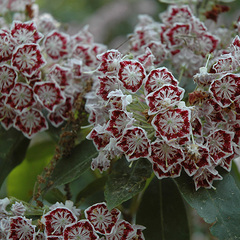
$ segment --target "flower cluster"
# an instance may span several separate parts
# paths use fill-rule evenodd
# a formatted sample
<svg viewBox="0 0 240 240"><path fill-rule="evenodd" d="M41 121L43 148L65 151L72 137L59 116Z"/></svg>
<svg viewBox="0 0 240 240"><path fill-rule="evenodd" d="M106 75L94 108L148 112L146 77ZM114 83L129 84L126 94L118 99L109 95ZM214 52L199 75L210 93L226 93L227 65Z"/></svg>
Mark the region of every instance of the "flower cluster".
<svg viewBox="0 0 240 240"><path fill-rule="evenodd" d="M71 36L61 31L59 24L49 15L44 14L38 16L36 12L32 19L14 20L10 26L5 23L0 30L0 113L1 125L7 130L12 126L22 132L27 138L31 138L37 133L46 130L49 122L55 127L60 126L64 121L68 119L68 113L72 108L74 102L80 94L84 94L84 89L87 83L90 79L88 72L95 68L98 64L97 55L106 50L104 45L94 43L93 37L89 32L87 27L84 28L75 35ZM43 34L38 30L43 30Z"/></svg>
<svg viewBox="0 0 240 240"><path fill-rule="evenodd" d="M132 53L124 55L117 50L109 50L97 56L101 63L94 75L95 79L93 90L86 95L87 100L86 108L89 113L89 121L94 126L87 138L93 141L100 154L92 162L92 169L107 170L114 159L123 156L130 162L134 161L140 158L147 158L152 164L153 171L159 179L180 176L182 169L193 178L197 191L200 187L213 188L213 181L222 179L215 167L220 166L230 172L232 160L239 156L239 92L239 51L240 41L238 35L233 41L230 48L222 55L216 50L218 39L209 33L203 23L193 15L188 6L171 6L167 11L161 14L163 24L157 24L147 17L143 15L131 39L130 47ZM197 85L196 90L189 95L189 102L188 106L183 100L185 91L168 68L159 65L167 55L176 65L187 70L187 76L194 74L194 80ZM209 53L216 57L212 60L213 64L210 70L205 67L200 68L200 73L195 74ZM151 48L152 44L156 44L157 48Z"/></svg>
<svg viewBox="0 0 240 240"><path fill-rule="evenodd" d="M167 59L170 59L174 68L179 71L183 71L186 76L192 77L203 64L207 54L214 52L218 45L219 40L218 37L209 32L203 22L194 16L189 6L186 5L182 6L176 6L172 5L164 12L159 15L162 23L157 22L147 15L140 15L139 22L135 28L134 32L130 37L130 49L134 56L138 57L145 53L147 48L154 56L153 64L158 65Z"/></svg>
<svg viewBox="0 0 240 240"><path fill-rule="evenodd" d="M29 209L21 202L15 202L11 204L8 198L0 199L0 239L16 240L20 239L25 240L60 240L81 239L88 240L101 239L112 240L116 239L127 240L132 240L136 239L143 240L145 239L142 232L145 228L143 226L132 224L120 218L121 212L117 209L108 210L105 202L95 204L84 210L84 218L81 214L81 210L76 208L71 201L66 201L65 205L62 203L57 203L48 208L44 214L42 215L40 220L33 220L26 217L29 213Z"/></svg>

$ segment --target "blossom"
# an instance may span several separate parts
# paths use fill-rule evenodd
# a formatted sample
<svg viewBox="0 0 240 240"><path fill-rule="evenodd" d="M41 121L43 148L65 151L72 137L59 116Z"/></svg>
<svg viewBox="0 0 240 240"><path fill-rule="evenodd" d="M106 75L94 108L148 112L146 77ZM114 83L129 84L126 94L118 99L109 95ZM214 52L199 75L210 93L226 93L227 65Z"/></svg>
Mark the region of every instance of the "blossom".
<svg viewBox="0 0 240 240"><path fill-rule="evenodd" d="M62 235L66 225L67 225L78 222L76 217L68 208L64 207L58 207L54 209L47 213L42 216L42 222L45 226L45 229L47 236L52 236L50 235L56 236L60 236Z"/></svg>
<svg viewBox="0 0 240 240"><path fill-rule="evenodd" d="M115 208L110 211L107 209L107 207L106 203L102 202L104 203L98 203L93 205L86 209L85 210L85 215L87 219L91 222L94 227L94 229L98 232L102 234L107 235L112 233L116 223L119 220L120 216L120 211L116 209Z"/></svg>
<svg viewBox="0 0 240 240"><path fill-rule="evenodd" d="M16 240L20 239L25 240L34 240L35 226L31 224L31 220L29 220L24 217L20 216L15 216L17 217L11 217L10 220L10 227L8 237L9 240Z"/></svg>
<svg viewBox="0 0 240 240"><path fill-rule="evenodd" d="M156 129L156 133L169 141L170 140L178 138L183 137L190 134L190 113L188 109L181 109L177 108L175 109L171 109L163 113L159 113L153 118L152 123L153 127Z"/></svg>
<svg viewBox="0 0 240 240"><path fill-rule="evenodd" d="M6 100L6 104L10 106L12 108L21 112L25 109L30 107L34 105L35 101L33 96L33 92L32 88L28 85L24 83L18 82L20 83L16 83L14 87L12 89Z"/></svg>
<svg viewBox="0 0 240 240"><path fill-rule="evenodd" d="M109 240L115 240L119 239L126 240L130 238L134 233L134 230L131 224L128 222L124 220L119 220L116 224L115 228L114 229L113 233L110 233L112 234L106 236L106 239Z"/></svg>
<svg viewBox="0 0 240 240"><path fill-rule="evenodd" d="M156 139L155 141L151 143L151 150L152 150L151 154L148 158L164 172L168 172L172 167L178 163L181 163L184 159L184 155L182 149L176 146L172 145L165 141L164 140Z"/></svg>
<svg viewBox="0 0 240 240"><path fill-rule="evenodd" d="M162 68L158 68L151 70L152 71L148 74L146 82L144 86L146 94L146 95L158 89L164 85L165 84L170 84L176 86L178 85L178 81L177 81L169 70L165 67L160 67Z"/></svg>
<svg viewBox="0 0 240 240"><path fill-rule="evenodd" d="M95 233L93 228L91 224L88 220L81 220L77 222L72 224L68 224L64 230L63 237L64 235L64 240L73 240L78 238L88 240L92 240L99 239L98 235Z"/></svg>
<svg viewBox="0 0 240 240"><path fill-rule="evenodd" d="M44 107L50 111L54 111L58 104L62 103L65 100L58 85L57 84L53 82L49 82L45 81L46 82L42 82L36 83L33 90L35 94L35 96L38 100Z"/></svg>
<svg viewBox="0 0 240 240"><path fill-rule="evenodd" d="M31 138L39 132L46 131L44 130L48 129L48 124L45 118L42 113L39 110L32 108L28 110L19 115L17 115L14 121L14 127L22 132L27 138Z"/></svg>
<svg viewBox="0 0 240 240"><path fill-rule="evenodd" d="M146 76L144 68L140 63L136 61L126 60L120 62L120 66L118 74L119 79L123 84L126 89L133 93L137 91L141 86Z"/></svg>
<svg viewBox="0 0 240 240"><path fill-rule="evenodd" d="M41 51L40 50L39 45L32 43L28 43L30 44L24 44L20 45L14 50L12 58L12 66L16 67L21 73L28 77L30 77L34 74L42 67L46 64L46 62L42 55Z"/></svg>
<svg viewBox="0 0 240 240"><path fill-rule="evenodd" d="M148 157L150 153L151 149L150 146L150 142L144 129L143 129L139 127L133 127L129 128L126 128L123 132L122 136L118 142L117 143L117 147L124 152L128 161L132 161L137 159L141 157Z"/></svg>
<svg viewBox="0 0 240 240"><path fill-rule="evenodd" d="M3 94L9 94L10 91L14 86L17 81L17 72L11 67L8 65L4 64L0 66L0 92Z"/></svg>
<svg viewBox="0 0 240 240"><path fill-rule="evenodd" d="M51 32L45 37L44 42L45 50L49 57L53 59L54 60L58 60L68 54L68 48L69 36L66 34L55 30Z"/></svg>
<svg viewBox="0 0 240 240"><path fill-rule="evenodd" d="M21 23L23 22L17 21L13 21L12 26L10 31L15 43L19 45L29 43L39 43L40 41L43 37L43 35L37 31L37 28L34 22L32 21Z"/></svg>

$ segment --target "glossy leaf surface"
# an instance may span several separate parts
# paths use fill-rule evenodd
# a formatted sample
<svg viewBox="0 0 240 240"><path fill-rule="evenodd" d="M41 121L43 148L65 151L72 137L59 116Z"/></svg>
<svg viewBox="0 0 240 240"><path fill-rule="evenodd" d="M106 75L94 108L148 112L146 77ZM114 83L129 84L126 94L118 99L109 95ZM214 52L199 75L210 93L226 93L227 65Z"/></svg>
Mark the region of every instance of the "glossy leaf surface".
<svg viewBox="0 0 240 240"><path fill-rule="evenodd" d="M207 223L213 224L210 230L214 236L218 237L219 240L223 240L227 239L229 240L240 239L240 230L239 226L240 210L240 190L236 184L234 179L231 174L221 171L221 175L223 176L223 180L214 182L214 186L216 187L216 190L212 189L210 190L201 188L197 192L195 189L190 178L185 175L183 175L175 180L180 191L185 199L192 207L196 209L199 215L204 218Z"/></svg>
<svg viewBox="0 0 240 240"><path fill-rule="evenodd" d="M145 225L144 235L146 239L157 240L166 240L171 239L186 240L190 240L190 235L188 222L187 215L184 203L180 193L177 187L172 179L167 179L159 180L155 178L150 184L143 196L139 209L137 213L137 224Z"/></svg>
<svg viewBox="0 0 240 240"><path fill-rule="evenodd" d="M150 162L146 159L140 159L134 162L129 167L129 162L124 158L117 161L114 165L112 173L109 176L106 184L105 191L105 196L109 210L128 200L141 191L142 191L145 186L146 181L150 176L152 171L152 167Z"/></svg>

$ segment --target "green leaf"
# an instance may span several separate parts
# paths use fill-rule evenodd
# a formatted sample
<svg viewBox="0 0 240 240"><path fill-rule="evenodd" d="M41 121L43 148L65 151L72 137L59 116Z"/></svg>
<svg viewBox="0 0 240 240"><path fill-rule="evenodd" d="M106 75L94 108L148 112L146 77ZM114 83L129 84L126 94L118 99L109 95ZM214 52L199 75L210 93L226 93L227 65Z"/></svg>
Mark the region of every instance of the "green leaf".
<svg viewBox="0 0 240 240"><path fill-rule="evenodd" d="M5 179L12 170L13 169L22 162L25 156L30 140L24 137L22 133L12 128L7 131L0 127L0 180L0 188Z"/></svg>
<svg viewBox="0 0 240 240"><path fill-rule="evenodd" d="M144 194L139 208L137 213L136 220L137 224L145 226L146 228L143 233L146 239L157 240L167 240L171 239L186 240L190 239L190 234L187 216L185 206L182 198L176 185L172 179L167 179L159 180L155 178L150 184L146 190Z"/></svg>
<svg viewBox="0 0 240 240"><path fill-rule="evenodd" d="M9 175L7 180L7 184L8 194L17 198L24 201L28 201L32 196L34 184L37 180L37 176L42 172L44 168L49 162L51 160L55 150L55 143L48 141L42 142L36 144L29 148L26 154L24 161L13 170Z"/></svg>
<svg viewBox="0 0 240 240"><path fill-rule="evenodd" d="M209 190L202 188L197 191L196 192L191 179L185 174L175 180L177 184L180 191L185 199L192 207L196 209L199 215L204 218L207 223L214 224L210 229L211 233L215 236L220 240L231 240L240 239L240 229L239 225L240 219L240 191L235 182L231 174L222 171L219 173L223 176L223 180L214 182L214 186L216 187L216 190Z"/></svg>
<svg viewBox="0 0 240 240"><path fill-rule="evenodd" d="M234 0L220 0L220 2L228 3L236 1Z"/></svg>
<svg viewBox="0 0 240 240"><path fill-rule="evenodd" d="M58 189L56 188L54 188L46 194L44 198L45 198L45 201L46 199L49 203L54 204L57 202L61 202L63 203L67 200L65 195Z"/></svg>
<svg viewBox="0 0 240 240"><path fill-rule="evenodd" d="M102 176L104 177L98 178L96 179L89 184L83 189L79 192L76 198L75 205L80 205L81 201L89 196L90 196L98 191L103 190L106 182L107 180L107 176Z"/></svg>
<svg viewBox="0 0 240 240"><path fill-rule="evenodd" d="M128 200L141 191L142 191L145 186L146 181L150 176L152 171L152 167L150 162L146 159L140 159L132 163L132 167L129 167L129 162L124 158L118 160L115 164L112 172L109 176L106 184L105 191L105 197L107 204L108 208L111 209Z"/></svg>
<svg viewBox="0 0 240 240"><path fill-rule="evenodd" d="M52 173L46 182L47 183L42 186L43 193L53 188L73 181L78 178L88 169L89 169L91 164L92 158L96 157L98 154L92 142L93 141L86 140L75 146L70 156L66 158L62 158L58 160L54 169ZM51 186L49 186L49 182L52 182Z"/></svg>
<svg viewBox="0 0 240 240"><path fill-rule="evenodd" d="M158 1L164 3L169 4L184 4L189 3L189 0L160 0Z"/></svg>

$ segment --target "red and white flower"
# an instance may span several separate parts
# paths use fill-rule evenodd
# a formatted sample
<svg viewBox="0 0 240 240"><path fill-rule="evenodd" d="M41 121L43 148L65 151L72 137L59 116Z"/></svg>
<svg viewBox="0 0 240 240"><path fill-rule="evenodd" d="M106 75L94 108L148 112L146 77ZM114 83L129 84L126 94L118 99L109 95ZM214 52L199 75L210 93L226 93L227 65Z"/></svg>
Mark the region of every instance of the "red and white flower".
<svg viewBox="0 0 240 240"><path fill-rule="evenodd" d="M212 83L209 90L213 94L214 98L219 105L224 108L230 106L235 99L236 97L240 95L240 76L235 74L226 74L221 78L214 81Z"/></svg>
<svg viewBox="0 0 240 240"><path fill-rule="evenodd" d="M27 137L27 138L31 138L39 132L46 131L44 130L48 129L48 124L45 118L42 113L39 110L31 108L30 109L22 113L16 117L14 123L14 127L19 130L22 131L23 135Z"/></svg>
<svg viewBox="0 0 240 240"><path fill-rule="evenodd" d="M163 67L155 69L154 69L148 74L146 82L144 86L146 95L151 93L160 88L165 84L170 84L176 86L178 85L178 82L174 77L171 72L169 72L167 68Z"/></svg>
<svg viewBox="0 0 240 240"><path fill-rule="evenodd" d="M110 140L111 134L105 130L106 126L97 125L97 126L93 128L91 132L88 134L86 138L89 139L93 140L95 146L98 150L102 150L109 142Z"/></svg>
<svg viewBox="0 0 240 240"><path fill-rule="evenodd" d="M64 102L65 98L62 93L60 88L57 84L53 82L49 82L45 81L46 82L40 82L36 83L33 90L38 101L46 108L50 111L54 111L57 106L61 103Z"/></svg>
<svg viewBox="0 0 240 240"><path fill-rule="evenodd" d="M33 91L31 87L25 83L17 82L14 87L11 91L6 100L6 104L12 108L21 112L29 107L34 106L32 105L36 102L35 101L33 97Z"/></svg>
<svg viewBox="0 0 240 240"><path fill-rule="evenodd" d="M165 34L167 41L168 42L172 45L170 46L184 46L186 43L187 40L188 42L192 39L190 37L189 39L190 30L190 26L189 24L185 24L175 23L172 27L165 32Z"/></svg>
<svg viewBox="0 0 240 240"><path fill-rule="evenodd" d="M119 220L120 216L120 211L115 208L110 211L108 209L106 203L102 202L103 203L98 203L91 206L85 210L85 215L87 219L91 222L94 228L97 232L102 234L107 235L112 233L115 225L118 220Z"/></svg>
<svg viewBox="0 0 240 240"><path fill-rule="evenodd" d="M185 91L184 89L177 86L173 86L173 85L168 84L166 85L165 85L159 89L147 95L146 100L146 102L149 107L148 114L151 115L155 114L159 112L163 112L177 104L183 97Z"/></svg>
<svg viewBox="0 0 240 240"><path fill-rule="evenodd" d="M10 91L14 86L17 80L17 74L15 70L11 67L5 64L4 64L0 66L0 92L3 94L9 94Z"/></svg>
<svg viewBox="0 0 240 240"><path fill-rule="evenodd" d="M28 77L30 77L36 73L39 69L43 67L46 63L41 53L39 45L31 43L32 44L23 44L19 46L14 50L12 58L12 66L16 67L22 74Z"/></svg>
<svg viewBox="0 0 240 240"><path fill-rule="evenodd" d="M55 64L51 69L48 75L47 76L47 80L51 81L55 81L57 83L62 87L69 85L70 79L72 79L73 75L71 72L69 68L63 67L58 64Z"/></svg>
<svg viewBox="0 0 240 240"><path fill-rule="evenodd" d="M116 224L114 230L110 235L106 235L106 239L109 240L126 240L131 239L131 238L135 231L130 223L124 220L119 220Z"/></svg>
<svg viewBox="0 0 240 240"><path fill-rule="evenodd" d="M212 161L216 164L218 164L221 160L224 157L231 156L229 155L233 154L232 141L235 133L223 130L216 130L207 137L207 145L209 149L210 154Z"/></svg>
<svg viewBox="0 0 240 240"><path fill-rule="evenodd" d="M42 222L45 226L45 232L47 236L52 236L50 235L57 236L62 236L64 230L67 225L72 224L77 222L77 219L73 212L68 209L64 207L58 207L43 215L41 220Z"/></svg>
<svg viewBox="0 0 240 240"><path fill-rule="evenodd" d="M190 111L187 109L181 109L177 108L175 109L171 109L163 113L159 113L153 118L152 123L153 127L157 130L156 134L161 136L167 140L169 141L173 139L184 137L189 135L190 133Z"/></svg>
<svg viewBox="0 0 240 240"><path fill-rule="evenodd" d="M138 62L133 60L128 60L124 61L121 61L120 64L120 68L118 74L119 80L123 83L124 87L132 93L134 93L138 91L138 90L142 85L143 81L145 78L146 77L145 70L141 63Z"/></svg>
<svg viewBox="0 0 240 240"><path fill-rule="evenodd" d="M128 161L132 161L142 157L147 157L150 155L151 151L150 142L144 129L143 129L139 127L132 127L130 128L126 128L123 132L122 136L118 142L117 143L117 147L124 152L126 157Z"/></svg>
<svg viewBox="0 0 240 240"><path fill-rule="evenodd" d="M110 113L110 119L107 124L106 126L106 130L110 132L113 136L117 138L120 137L124 129L127 128L131 127L134 121L134 120L130 115L128 112L121 110L111 110Z"/></svg>
<svg viewBox="0 0 240 240"><path fill-rule="evenodd" d="M110 166L110 164L109 155L107 151L101 150L98 155L97 157L92 159L91 168L94 172L95 169L98 169L102 174L102 172L107 170Z"/></svg>
<svg viewBox="0 0 240 240"><path fill-rule="evenodd" d="M43 37L43 35L37 31L37 28L34 22L32 21L25 22L23 23L19 21L14 21L11 28L11 34L13 38L15 43L19 45L29 43L39 43L40 41Z"/></svg>
<svg viewBox="0 0 240 240"><path fill-rule="evenodd" d="M216 180L222 180L222 177L214 167L210 167L208 168L199 168L197 172L195 174L193 178L195 186L196 191L201 187L207 188L208 189L214 188L213 185L213 181Z"/></svg>
<svg viewBox="0 0 240 240"><path fill-rule="evenodd" d="M91 240L99 239L98 235L95 232L93 227L89 221L87 220L81 220L77 222L72 224L69 224L65 227L63 235L63 239L66 240L74 240L78 239Z"/></svg>
<svg viewBox="0 0 240 240"><path fill-rule="evenodd" d="M12 54L15 48L15 44L14 43L11 35L10 34L9 30L3 29L1 29L0 32L0 62L4 62L10 60L12 58Z"/></svg>
<svg viewBox="0 0 240 240"><path fill-rule="evenodd" d="M213 66L212 68L218 73L231 72L235 70L239 65L239 64L235 58L235 57L230 54L223 54Z"/></svg>
<svg viewBox="0 0 240 240"><path fill-rule="evenodd" d="M66 34L55 30L51 32L45 37L44 44L45 50L49 57L53 59L54 60L58 60L68 54L68 50L69 36Z"/></svg>
<svg viewBox="0 0 240 240"><path fill-rule="evenodd" d="M181 148L171 145L163 140L158 139L151 143L151 154L148 158L151 162L158 166L163 172L168 172L172 167L178 163L181 163L184 159L184 155L182 150L181 149Z"/></svg>
<svg viewBox="0 0 240 240"><path fill-rule="evenodd" d="M166 59L168 55L168 51L166 45L161 43L160 41L152 41L147 45L148 47L151 51L155 58L153 61L155 65L159 65L160 64Z"/></svg>
<svg viewBox="0 0 240 240"><path fill-rule="evenodd" d="M14 120L16 116L16 114L15 110L10 107L5 103L6 97L7 96L3 95L0 98L0 121L2 126L7 130L13 125Z"/></svg>
<svg viewBox="0 0 240 240"><path fill-rule="evenodd" d="M101 64L99 68L98 67L98 71L100 71L106 74L109 74L117 72L120 66L120 62L122 59L122 54L117 50L110 50L106 52L97 56L97 57L101 62Z"/></svg>
<svg viewBox="0 0 240 240"><path fill-rule="evenodd" d="M153 166L152 166L154 173L158 179L162 179L172 177L170 178L175 178L180 176L182 168L181 164L178 163L174 165L166 172L163 171L160 167L158 163L153 162Z"/></svg>
<svg viewBox="0 0 240 240"><path fill-rule="evenodd" d="M185 159L181 164L183 167L185 171L189 176L193 176L197 171L200 168L209 167L213 164L211 164L209 150L204 146L193 143L187 143L187 149L185 152Z"/></svg>
<svg viewBox="0 0 240 240"><path fill-rule="evenodd" d="M212 52L216 49L219 42L219 40L217 38L210 34L205 32L205 33L200 34L200 36L198 38L199 49L202 55L205 56L207 56L205 55Z"/></svg>
<svg viewBox="0 0 240 240"><path fill-rule="evenodd" d="M192 20L193 16L192 12L188 5L179 6L175 5L173 5L169 7L168 10L160 14L160 17L165 24L170 26L176 22L183 23L187 23Z"/></svg>
<svg viewBox="0 0 240 240"><path fill-rule="evenodd" d="M99 86L97 91L97 95L102 96L100 97L106 101L108 100L109 96L108 96L110 92L120 88L122 84L117 78L118 77L112 76L106 76L108 75L102 77L98 77L99 81Z"/></svg>
<svg viewBox="0 0 240 240"><path fill-rule="evenodd" d="M24 218L26 217L19 216L15 216L17 217L11 217L10 220L10 227L8 237L9 240L34 240L35 232L35 227L37 226L32 225L31 220Z"/></svg>
<svg viewBox="0 0 240 240"><path fill-rule="evenodd" d="M55 108L54 112L50 112L47 116L49 120L53 126L58 127L66 120L68 119L68 115L72 108L72 100L71 98L67 98L66 101L60 104Z"/></svg>

